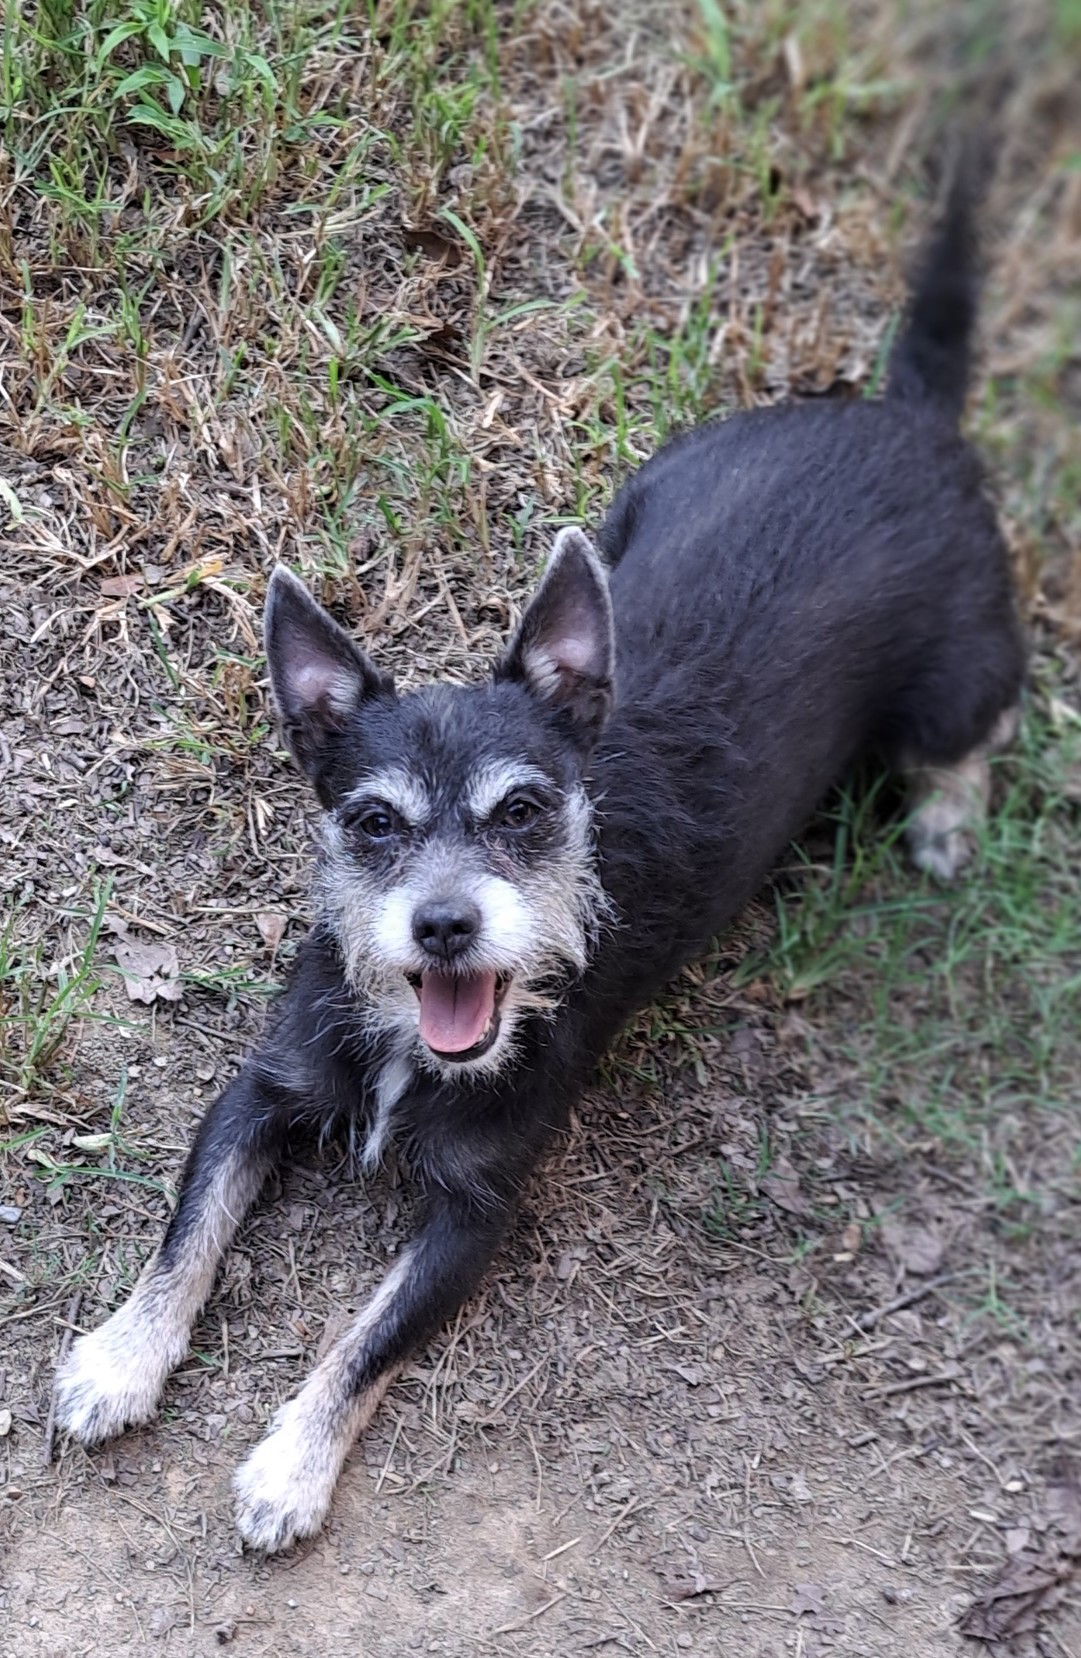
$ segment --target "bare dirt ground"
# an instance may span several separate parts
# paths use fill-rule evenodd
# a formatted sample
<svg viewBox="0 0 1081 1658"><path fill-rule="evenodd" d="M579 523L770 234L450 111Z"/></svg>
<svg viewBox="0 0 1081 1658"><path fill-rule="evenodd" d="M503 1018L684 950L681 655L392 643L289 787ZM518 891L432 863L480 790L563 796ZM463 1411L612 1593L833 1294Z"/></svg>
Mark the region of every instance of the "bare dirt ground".
<svg viewBox="0 0 1081 1658"><path fill-rule="evenodd" d="M1077 1250L1081 939L1076 892L1081 704L1077 278L1081 223L1074 31L1025 7L979 13L989 37L918 7L904 34L887 8L631 9L541 6L376 7L376 24L263 44L289 114L219 199L182 144L126 128L105 168L117 208L107 224L72 209L42 153L0 162L0 511L3 521L0 789L4 1131L0 1161L0 1658L87 1654L615 1654L1081 1658L1081 1259ZM157 1237L193 1122L244 1052L306 922L305 799L269 731L256 628L265 579L277 555L307 572L374 648L407 674L474 672L503 635L559 516L594 517L622 470L705 409L867 387L899 288L921 150L935 132L943 86L992 83L1001 102L1003 163L992 213L996 257L970 425L991 456L1037 646L1030 739L1000 775L1000 827L962 896L935 895L877 852L884 830L833 812L732 939L629 1031L541 1179L489 1286L399 1384L348 1466L325 1534L271 1563L241 1554L231 1526L230 1472L407 1235L409 1189L392 1175L359 1182L337 1157L286 1171L246 1224L157 1423L93 1455L51 1442L49 1390L60 1344L119 1301ZM127 943L157 950L157 996L131 1002L116 957Z"/></svg>

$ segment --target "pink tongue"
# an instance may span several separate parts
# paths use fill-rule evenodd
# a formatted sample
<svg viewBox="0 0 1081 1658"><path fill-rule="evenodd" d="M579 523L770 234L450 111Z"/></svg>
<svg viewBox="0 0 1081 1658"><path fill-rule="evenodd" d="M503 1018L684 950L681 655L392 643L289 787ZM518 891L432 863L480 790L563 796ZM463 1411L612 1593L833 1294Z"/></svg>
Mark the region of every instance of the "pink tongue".
<svg viewBox="0 0 1081 1658"><path fill-rule="evenodd" d="M429 971L422 975L420 997L420 1034L431 1049L444 1053L464 1052L476 1045L485 1034L494 1015L496 980L495 972L458 976Z"/></svg>

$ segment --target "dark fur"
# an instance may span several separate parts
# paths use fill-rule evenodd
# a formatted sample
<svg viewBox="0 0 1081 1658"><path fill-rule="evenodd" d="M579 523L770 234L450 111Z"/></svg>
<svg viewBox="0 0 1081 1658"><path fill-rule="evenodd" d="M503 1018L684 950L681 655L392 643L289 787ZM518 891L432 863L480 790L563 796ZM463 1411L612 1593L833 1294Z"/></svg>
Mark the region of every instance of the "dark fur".
<svg viewBox="0 0 1081 1658"><path fill-rule="evenodd" d="M554 1019L529 1022L512 1068L492 1079L416 1075L394 1110L390 1135L405 1156L423 1202L416 1270L350 1360L349 1386L360 1394L428 1339L478 1283L509 1222L523 1185L620 1026L732 920L827 790L867 748L952 763L976 748L1019 694L1023 662L1005 551L976 457L958 433L974 307L969 224L955 195L951 218L933 242L893 359L893 381L883 401L829 402L748 413L695 430L658 453L620 492L603 529L616 637L615 703L598 741L592 740L608 691L588 685L573 706L541 705L510 662L501 678L472 690L437 687L398 698L384 679L372 681L370 698L322 742L305 727L295 739L325 806L342 798L363 766L388 763L404 751L449 785L483 753L535 755L569 779L582 774L595 805L601 878L615 915ZM349 996L333 939L318 925L308 938L259 1050L207 1115L197 1136L160 1259L165 1269L184 1245L213 1168L239 1148L269 1166L299 1130L364 1121L381 1049ZM271 1546L298 1531L275 1520Z"/></svg>

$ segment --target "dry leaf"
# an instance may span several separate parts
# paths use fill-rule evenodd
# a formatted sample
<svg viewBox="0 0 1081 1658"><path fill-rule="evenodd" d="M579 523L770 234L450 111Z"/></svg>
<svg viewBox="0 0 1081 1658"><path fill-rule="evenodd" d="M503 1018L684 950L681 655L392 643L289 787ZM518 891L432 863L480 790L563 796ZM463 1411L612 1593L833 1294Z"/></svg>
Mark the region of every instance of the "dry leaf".
<svg viewBox="0 0 1081 1658"><path fill-rule="evenodd" d="M156 943L144 944L125 938L117 940L114 946L115 956L124 978L126 991L131 1000L152 1004L155 1000L180 1001L183 992L179 979L179 964L176 950L172 945Z"/></svg>
<svg viewBox="0 0 1081 1658"><path fill-rule="evenodd" d="M1068 1555L1081 1557L1081 1492L1075 1471L1068 1466L1060 1465L1055 1482L1048 1486L1046 1501L1048 1517L1062 1538L1061 1547Z"/></svg>
<svg viewBox="0 0 1081 1658"><path fill-rule="evenodd" d="M789 1611L797 1616L807 1614L816 1616L824 1610L826 1602L826 1591L824 1586L813 1582L797 1584L789 1603Z"/></svg>
<svg viewBox="0 0 1081 1658"><path fill-rule="evenodd" d="M760 1182L761 1189L770 1200L785 1211L804 1218L812 1213L811 1206L802 1192L798 1175L794 1167L787 1159L782 1157L778 1160L769 1173Z"/></svg>
<svg viewBox="0 0 1081 1658"><path fill-rule="evenodd" d="M782 54L790 87L797 94L801 93L805 84L805 69L798 35L794 32L785 37L782 43Z"/></svg>
<svg viewBox="0 0 1081 1658"><path fill-rule="evenodd" d="M797 184L790 192L790 196L799 213L809 222L813 223L821 217L821 211L819 205L807 190Z"/></svg>
<svg viewBox="0 0 1081 1658"><path fill-rule="evenodd" d="M929 1227L908 1224L888 1217L881 1222L881 1237L890 1254L905 1272L918 1276L930 1276L940 1269L945 1251L944 1243L940 1236Z"/></svg>
<svg viewBox="0 0 1081 1658"><path fill-rule="evenodd" d="M462 250L459 245L441 232L430 227L424 228L403 227L402 236L406 247L413 251L419 251L429 260L441 262L452 269L460 263Z"/></svg>
<svg viewBox="0 0 1081 1658"><path fill-rule="evenodd" d="M1050 1610L1063 1598L1070 1571L1068 1564L1029 1559L1012 1560L1000 1575L973 1604L960 1620L958 1627L962 1634L982 1641L1004 1641L1021 1634L1035 1632L1041 1614Z"/></svg>
<svg viewBox="0 0 1081 1658"><path fill-rule="evenodd" d="M210 580L221 575L224 568L224 559L218 555L214 555L194 562L183 571L183 582L189 590L204 581Z"/></svg>
<svg viewBox="0 0 1081 1658"><path fill-rule="evenodd" d="M100 582L100 591L105 597L126 598L140 591L146 584L142 574L135 573L105 578Z"/></svg>
<svg viewBox="0 0 1081 1658"><path fill-rule="evenodd" d="M288 918L284 913L267 911L269 912L258 912L255 917L257 926L264 943L272 955L276 952L283 938Z"/></svg>
<svg viewBox="0 0 1081 1658"><path fill-rule="evenodd" d="M702 1367L698 1365L670 1364L665 1368L678 1375L692 1387L699 1386L705 1378L705 1373Z"/></svg>
<svg viewBox="0 0 1081 1658"><path fill-rule="evenodd" d="M147 1627L150 1633L157 1638L162 1639L186 1621L183 1610L178 1606L158 1606L151 1611L147 1620Z"/></svg>
<svg viewBox="0 0 1081 1658"><path fill-rule="evenodd" d="M672 1599L678 1601L688 1600L707 1593L721 1593L731 1586L731 1580L722 1580L696 1573L690 1581L681 1576L669 1579Z"/></svg>
<svg viewBox="0 0 1081 1658"><path fill-rule="evenodd" d="M107 1132L73 1135L72 1142L78 1149L90 1153L98 1153L108 1150L112 1142L112 1135Z"/></svg>

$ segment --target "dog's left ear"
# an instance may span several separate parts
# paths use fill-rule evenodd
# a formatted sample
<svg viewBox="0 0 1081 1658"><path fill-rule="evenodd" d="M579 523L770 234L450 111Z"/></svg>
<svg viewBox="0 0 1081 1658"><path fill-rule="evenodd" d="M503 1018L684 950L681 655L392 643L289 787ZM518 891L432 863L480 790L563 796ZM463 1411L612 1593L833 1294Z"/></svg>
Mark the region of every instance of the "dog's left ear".
<svg viewBox="0 0 1081 1658"><path fill-rule="evenodd" d="M599 735L612 706L614 658L612 613L606 572L588 537L579 530L566 527L557 536L549 566L496 673L496 679L521 681L541 702L565 714L579 740L590 744Z"/></svg>

